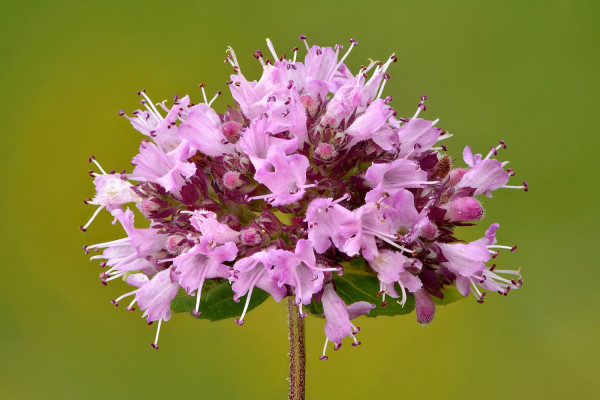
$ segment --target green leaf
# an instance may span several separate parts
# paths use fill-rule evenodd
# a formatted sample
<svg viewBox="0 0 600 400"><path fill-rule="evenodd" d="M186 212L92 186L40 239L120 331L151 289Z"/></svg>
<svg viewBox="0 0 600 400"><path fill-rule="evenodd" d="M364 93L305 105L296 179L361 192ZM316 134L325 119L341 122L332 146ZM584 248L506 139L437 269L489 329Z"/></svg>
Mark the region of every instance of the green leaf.
<svg viewBox="0 0 600 400"><path fill-rule="evenodd" d="M382 307L382 299L378 294L380 288L379 281L376 274L372 269L368 267L364 259L360 257L344 264L344 274L334 277L336 287L336 291L341 298L348 304L360 301L367 301L377 306L371 310L367 317L390 316L409 314L415 309L415 301L414 296L409 295L403 308L396 300L388 296L386 299L386 306ZM434 297L434 302L438 305L448 304L464 298L453 286L442 289L445 298L441 299ZM322 304L314 301L306 308L311 314L319 317L323 317L323 311Z"/></svg>
<svg viewBox="0 0 600 400"><path fill-rule="evenodd" d="M348 304L360 301L366 301L376 305L367 315L368 317L387 316L393 316L403 314L407 314L413 311L415 306L413 296L408 296L403 308L396 300L388 296L386 299L386 306L382 307L382 297L378 296L380 288L379 280L375 274L365 273L357 273L357 271L348 271L346 268L343 275L334 278L338 295Z"/></svg>
<svg viewBox="0 0 600 400"><path fill-rule="evenodd" d="M245 303L245 297L238 302L233 301L233 292L230 284L227 280L217 281L210 280L205 282L203 287L199 309L200 315L195 318L203 319L207 319L211 321L216 321L240 316L243 310ZM195 308L196 300L196 296L190 296L185 291L181 290L173 300L171 304L172 311L177 312L187 312L191 314ZM254 288L248 309L250 311L265 301L269 296L269 294L257 288Z"/></svg>

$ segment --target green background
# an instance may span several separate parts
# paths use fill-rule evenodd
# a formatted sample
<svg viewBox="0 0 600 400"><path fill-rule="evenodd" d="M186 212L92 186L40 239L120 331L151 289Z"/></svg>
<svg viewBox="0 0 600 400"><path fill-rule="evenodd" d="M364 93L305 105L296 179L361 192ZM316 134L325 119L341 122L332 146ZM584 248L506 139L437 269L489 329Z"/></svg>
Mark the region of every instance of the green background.
<svg viewBox="0 0 600 400"><path fill-rule="evenodd" d="M370 57L384 60L394 51L399 57L385 92L400 115L412 116L422 92L429 96L425 118L441 118L439 125L456 135L447 142L450 154L460 160L461 148L468 144L481 153L502 138L510 145L498 158L509 161L517 173L514 185L527 178L531 192L500 190L486 205L485 224L500 222L499 242L519 246L517 253L501 255L502 266L523 269L524 287L505 298L491 294L483 306L470 299L438 309L432 325L419 327L413 314L395 318L359 319L361 347L345 346L325 363L318 360L324 338L321 319L308 318L308 399L389 398L491 399L590 398L599 392L598 231L598 133L596 129L600 31L598 3L581 1L421 1L269 2L69 1L35 2L4 0L0 7L1 169L3 214L0 293L0 397L8 399L103 399L220 398L281 399L286 397L287 354L285 307L271 300L250 314L242 328L229 321L211 323L177 315L163 327L159 352L148 347L156 331L135 314L115 309L108 301L126 290L126 284L99 285L97 263L88 262L81 245L119 238L123 232L104 213L84 235L77 229L94 211L81 200L94 194L86 158L93 153L106 169L131 169L129 163L142 137L116 112L123 108L129 113L140 105L136 91L144 87L154 100L171 99L174 93L199 99L198 83L205 82L209 93L225 90L231 68L223 64L227 44L235 48L246 76L258 77L259 67L251 55L258 47L266 52L265 37L270 37L281 54L300 44L296 36L306 34L311 44L332 45L355 37L360 43L347 62L354 71ZM483 225L463 233L468 240L482 235ZM215 106L222 111L231 98L222 95Z"/></svg>

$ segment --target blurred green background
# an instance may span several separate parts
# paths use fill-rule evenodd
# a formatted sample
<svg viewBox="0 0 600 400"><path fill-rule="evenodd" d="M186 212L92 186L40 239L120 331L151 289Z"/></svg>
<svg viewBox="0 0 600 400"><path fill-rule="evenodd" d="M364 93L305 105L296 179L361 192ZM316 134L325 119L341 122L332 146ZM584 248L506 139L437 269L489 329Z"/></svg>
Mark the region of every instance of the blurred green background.
<svg viewBox="0 0 600 400"><path fill-rule="evenodd" d="M121 228L112 226L105 212L84 235L77 229L94 211L81 200L94 194L86 158L92 153L107 169L127 169L142 137L116 111L139 108L137 90L145 87L153 100L171 99L174 93L199 99L198 83L205 82L209 93L225 90L231 68L223 64L227 44L235 48L246 76L258 77L259 67L251 54L258 48L266 50L264 39L270 36L280 53L290 54L299 34L306 34L311 44L331 45L355 38L360 42L347 63L355 70L369 58L384 59L395 51L400 61L392 66L386 92L401 115L411 116L423 92L429 96L425 118L442 120L438 125L456 135L447 143L451 155L458 159L465 144L482 153L502 138L510 147L499 156L516 170L515 184L527 178L531 192L501 190L488 202L485 223L500 222L499 242L519 245L518 251L498 259L508 268L522 267L524 287L505 298L491 294L483 306L470 299L438 309L434 322L425 328L418 325L414 316L358 320L362 347L345 346L325 363L318 360L324 338L321 319L308 318L308 399L391 398L489 399L590 398L599 393L599 285L597 188L599 138L593 118L597 113L600 26L598 1L422 1L266 2L68 1L38 2L3 0L0 9L1 139L2 209L6 212L2 230L2 272L0 296L0 399L103 399L220 398L281 399L286 397L287 355L285 306L270 301L250 314L242 328L229 321L209 323L178 314L162 328L159 352L148 347L156 331L135 314L116 309L108 302L126 290L120 281L103 288L98 279L100 268L83 254L81 245L122 237ZM484 226L464 232L470 240L482 235ZM222 111L232 98L222 95L215 106Z"/></svg>

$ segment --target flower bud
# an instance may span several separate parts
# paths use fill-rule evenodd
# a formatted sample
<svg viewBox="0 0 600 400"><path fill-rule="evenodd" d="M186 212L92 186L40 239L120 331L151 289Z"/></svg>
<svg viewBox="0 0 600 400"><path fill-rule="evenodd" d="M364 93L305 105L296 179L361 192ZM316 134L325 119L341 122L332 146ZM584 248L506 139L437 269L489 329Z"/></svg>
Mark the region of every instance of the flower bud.
<svg viewBox="0 0 600 400"><path fill-rule="evenodd" d="M146 218L150 219L157 216L162 212L168 209L170 205L169 202L158 197L154 197L145 200L137 206L139 209Z"/></svg>
<svg viewBox="0 0 600 400"><path fill-rule="evenodd" d="M256 224L261 228L268 232L266 233L272 236L281 233L281 223L273 213L269 211L263 211L255 220Z"/></svg>
<svg viewBox="0 0 600 400"><path fill-rule="evenodd" d="M219 217L219 222L224 224L230 227L231 229L240 231L239 230L241 229L241 224L239 220L234 214L231 213L223 215L220 219Z"/></svg>
<svg viewBox="0 0 600 400"><path fill-rule="evenodd" d="M300 102L309 113L311 117L315 117L318 110L318 106L317 102L312 96L308 95L304 95L300 97Z"/></svg>
<svg viewBox="0 0 600 400"><path fill-rule="evenodd" d="M240 170L243 173L252 173L254 172L254 168L250 161L250 159L246 156L240 156L238 161Z"/></svg>
<svg viewBox="0 0 600 400"><path fill-rule="evenodd" d="M314 155L315 160L320 161L326 163L332 161L336 157L338 153L334 146L328 143L320 142L322 143L318 143L314 150L313 157Z"/></svg>
<svg viewBox="0 0 600 400"><path fill-rule="evenodd" d="M177 255L181 253L182 249L186 246L187 242L186 237L182 235L176 234L175 234L168 237L166 243L166 248L170 253L175 254Z"/></svg>
<svg viewBox="0 0 600 400"><path fill-rule="evenodd" d="M242 245L248 246L259 247L265 242L265 237L260 231L260 230L254 227L248 227L243 229L240 233L241 233L240 238Z"/></svg>
<svg viewBox="0 0 600 400"><path fill-rule="evenodd" d="M479 202L472 197L460 197L452 200L443 206L447 211L445 215L445 218L453 222L463 222L482 219L484 212L483 208Z"/></svg>
<svg viewBox="0 0 600 400"><path fill-rule="evenodd" d="M235 122L228 122L224 124L223 129L223 134L226 139L230 142L235 143L239 140L241 131L242 131L243 127L239 124Z"/></svg>
<svg viewBox="0 0 600 400"><path fill-rule="evenodd" d="M223 176L223 184L227 189L231 190L235 190L240 188L244 186L246 182L243 175L236 171L227 171Z"/></svg>
<svg viewBox="0 0 600 400"><path fill-rule="evenodd" d="M420 236L427 240L431 240L432 241L436 239L439 235L439 230L436 225L432 222L430 222L422 228L420 232Z"/></svg>

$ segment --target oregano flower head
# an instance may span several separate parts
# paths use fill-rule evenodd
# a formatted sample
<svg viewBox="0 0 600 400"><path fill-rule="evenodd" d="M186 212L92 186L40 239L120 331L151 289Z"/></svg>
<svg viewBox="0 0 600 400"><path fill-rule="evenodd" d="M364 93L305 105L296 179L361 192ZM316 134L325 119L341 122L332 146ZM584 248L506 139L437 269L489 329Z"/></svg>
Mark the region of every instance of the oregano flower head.
<svg viewBox="0 0 600 400"><path fill-rule="evenodd" d="M488 290L504 295L522 286L520 271L497 268L493 262L503 248L514 252L515 247L496 244L497 223L491 224L482 238L468 243L455 236L454 227L471 226L485 214L478 197L502 188L529 188L507 185L514 172L496 157L506 144L502 141L484 156L466 147L463 153L465 168L454 168L443 141L453 136L421 116L427 97L423 94L415 112L402 118L391 105L392 97L383 95L394 55L382 62L371 61L353 74L344 62L358 42L352 40L345 54L340 44L332 47L309 46L305 37L300 37L307 49L303 61L298 61L299 48L292 49L292 57L277 53L270 39L266 42L272 58L266 59L260 50L253 54L264 69L259 81L247 80L232 48L228 48L226 60L234 69L228 84L235 104L221 114L211 107L218 94L209 101L202 84L203 101L194 105L188 96L174 98L173 104L153 103L143 90L139 92L143 108L128 115L120 111L144 137L132 162L133 172L106 173L92 156L99 172L91 171L97 194L85 202L98 206L91 220L81 228L84 232L97 214L105 208L125 230L125 238L84 247L102 262L101 283L120 279L132 288L113 302L116 307L124 301L128 310L141 309L148 323L159 324L152 347L156 348L161 324L171 318L171 311L189 311L194 317L214 320L235 317L236 324L243 325L247 312L270 296L277 302L290 295L298 306L300 318L310 313L325 318L326 343L321 359L325 360L328 341L337 350L348 336L356 347L359 328L351 321L358 316L397 315L415 310L418 323L427 324L433 319L436 305L456 300L456 292L482 302ZM134 206L146 221L135 222Z"/></svg>

